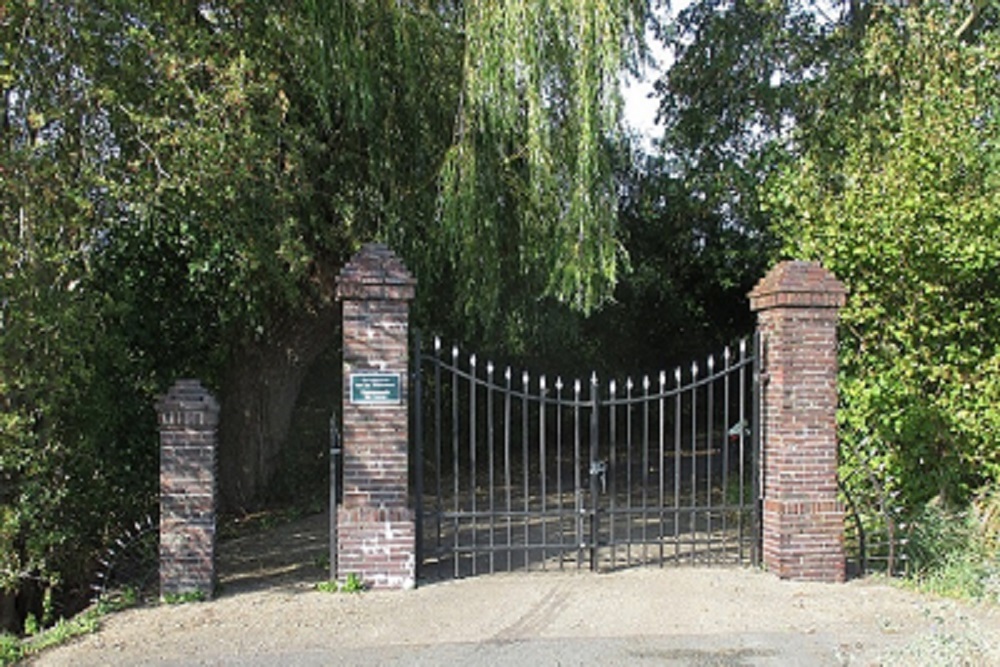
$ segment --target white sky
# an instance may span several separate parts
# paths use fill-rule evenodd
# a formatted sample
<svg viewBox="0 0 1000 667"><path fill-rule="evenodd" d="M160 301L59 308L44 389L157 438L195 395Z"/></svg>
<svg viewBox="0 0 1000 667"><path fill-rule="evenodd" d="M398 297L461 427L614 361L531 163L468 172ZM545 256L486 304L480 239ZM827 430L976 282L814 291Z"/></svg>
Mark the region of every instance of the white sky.
<svg viewBox="0 0 1000 667"><path fill-rule="evenodd" d="M651 142L661 134L661 130L656 127L655 118L658 106L658 99L651 96L653 92L653 83L669 63L670 55L650 31L647 35L647 41L653 63L645 68L644 75L637 81L628 76L624 83L625 117L626 123L642 137L647 149L651 149ZM665 13L664 19L668 20L688 4L688 0L673 0L671 9L660 9Z"/></svg>

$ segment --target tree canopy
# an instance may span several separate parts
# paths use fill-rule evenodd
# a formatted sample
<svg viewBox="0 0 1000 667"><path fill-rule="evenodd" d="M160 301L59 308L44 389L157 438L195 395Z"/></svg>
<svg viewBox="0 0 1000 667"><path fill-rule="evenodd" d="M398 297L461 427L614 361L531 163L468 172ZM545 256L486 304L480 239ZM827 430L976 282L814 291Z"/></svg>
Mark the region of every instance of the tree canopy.
<svg viewBox="0 0 1000 667"><path fill-rule="evenodd" d="M0 8L0 94L2 117L0 277L0 476L0 597L7 608L12 592L81 578L91 555L117 528L154 506L156 449L151 410L153 396L180 375L196 374L219 393L224 407L221 460L224 499L231 508L258 502L279 461L299 387L310 365L335 337L334 275L363 241L389 242L422 278L420 313L441 313L451 331L489 341L524 341L532 311L559 303L591 310L610 294L619 260L612 149L620 145L619 73L637 56L645 23L646 2L480 2L424 1L163 3L150 1L56 2L11 2Z"/></svg>
<svg viewBox="0 0 1000 667"><path fill-rule="evenodd" d="M842 421L847 462L865 460L884 474L887 490L900 493L899 504L912 509L937 494L956 503L985 484L1000 481L997 367L1000 362L1000 235L998 85L995 66L1000 60L996 30L970 33L968 7L930 3L912 7L880 7L874 11L851 67L832 72L822 91L819 108L851 110L819 124L823 136L798 133L795 159L767 183L767 202L787 255L821 261L845 281L851 295L842 316Z"/></svg>

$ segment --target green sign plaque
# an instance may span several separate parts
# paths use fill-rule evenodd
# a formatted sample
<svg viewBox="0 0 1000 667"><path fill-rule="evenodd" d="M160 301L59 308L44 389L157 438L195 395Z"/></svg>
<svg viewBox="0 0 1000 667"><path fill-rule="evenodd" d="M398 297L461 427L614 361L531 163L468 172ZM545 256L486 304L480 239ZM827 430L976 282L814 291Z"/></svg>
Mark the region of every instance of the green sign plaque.
<svg viewBox="0 0 1000 667"><path fill-rule="evenodd" d="M350 374L350 400L351 404L376 405L397 404L401 403L401 375L397 373L371 372Z"/></svg>

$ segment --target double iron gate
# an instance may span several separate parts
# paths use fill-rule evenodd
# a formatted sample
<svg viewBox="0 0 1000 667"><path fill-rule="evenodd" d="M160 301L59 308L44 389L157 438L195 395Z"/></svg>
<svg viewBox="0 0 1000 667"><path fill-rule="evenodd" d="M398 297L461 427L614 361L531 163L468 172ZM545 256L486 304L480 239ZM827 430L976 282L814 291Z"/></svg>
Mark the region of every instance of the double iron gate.
<svg viewBox="0 0 1000 667"><path fill-rule="evenodd" d="M604 570L647 564L758 563L759 552L759 353L756 339L742 341L737 348L669 376L601 382L596 376L570 382L501 369L435 341L430 351L423 351L418 335L414 351L412 479L417 526L417 560L420 577L466 576L503 570L586 568Z"/></svg>

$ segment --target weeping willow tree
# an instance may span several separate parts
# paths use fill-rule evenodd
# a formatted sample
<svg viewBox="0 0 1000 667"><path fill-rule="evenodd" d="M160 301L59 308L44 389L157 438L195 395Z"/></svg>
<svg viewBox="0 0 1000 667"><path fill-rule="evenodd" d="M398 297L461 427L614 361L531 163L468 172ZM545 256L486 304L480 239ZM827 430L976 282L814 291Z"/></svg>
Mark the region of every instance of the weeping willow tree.
<svg viewBox="0 0 1000 667"><path fill-rule="evenodd" d="M435 158L434 207L418 214L405 197L386 201L377 234L405 254L426 288L453 303L452 315L470 318L472 335L496 339L521 304L549 298L587 312L611 294L622 253L614 232L617 210L613 163L620 136L621 97L619 84L625 71L634 67L641 55L648 4L645 0L622 0L610 3L591 0L474 0L463 2L373 0L359 3L310 3L309 12L320 29L319 61L313 81L327 123L341 115L365 124L387 116L380 104L395 97L381 57L374 55L364 39L381 25L404 66L404 80L419 81L430 69L447 80L434 115L403 130L424 135L433 143L445 139L446 150ZM373 158L380 161L395 152L391 138Z"/></svg>
<svg viewBox="0 0 1000 667"><path fill-rule="evenodd" d="M199 376L215 391L223 406L219 470L222 501L229 510L258 505L283 463L298 396L310 365L337 340L333 277L360 244L375 239L392 245L420 279L422 308L447 330L504 344L526 312L544 300L591 310L609 293L621 255L616 240L612 150L619 139L619 80L638 55L647 6L639 0L470 1L396 0L166 3L142 0L96 2L13 2L0 11L0 183L0 295L0 624L17 629L27 590L80 586L105 541L155 501L153 396L181 375ZM325 430L305 472L324 471Z"/></svg>

